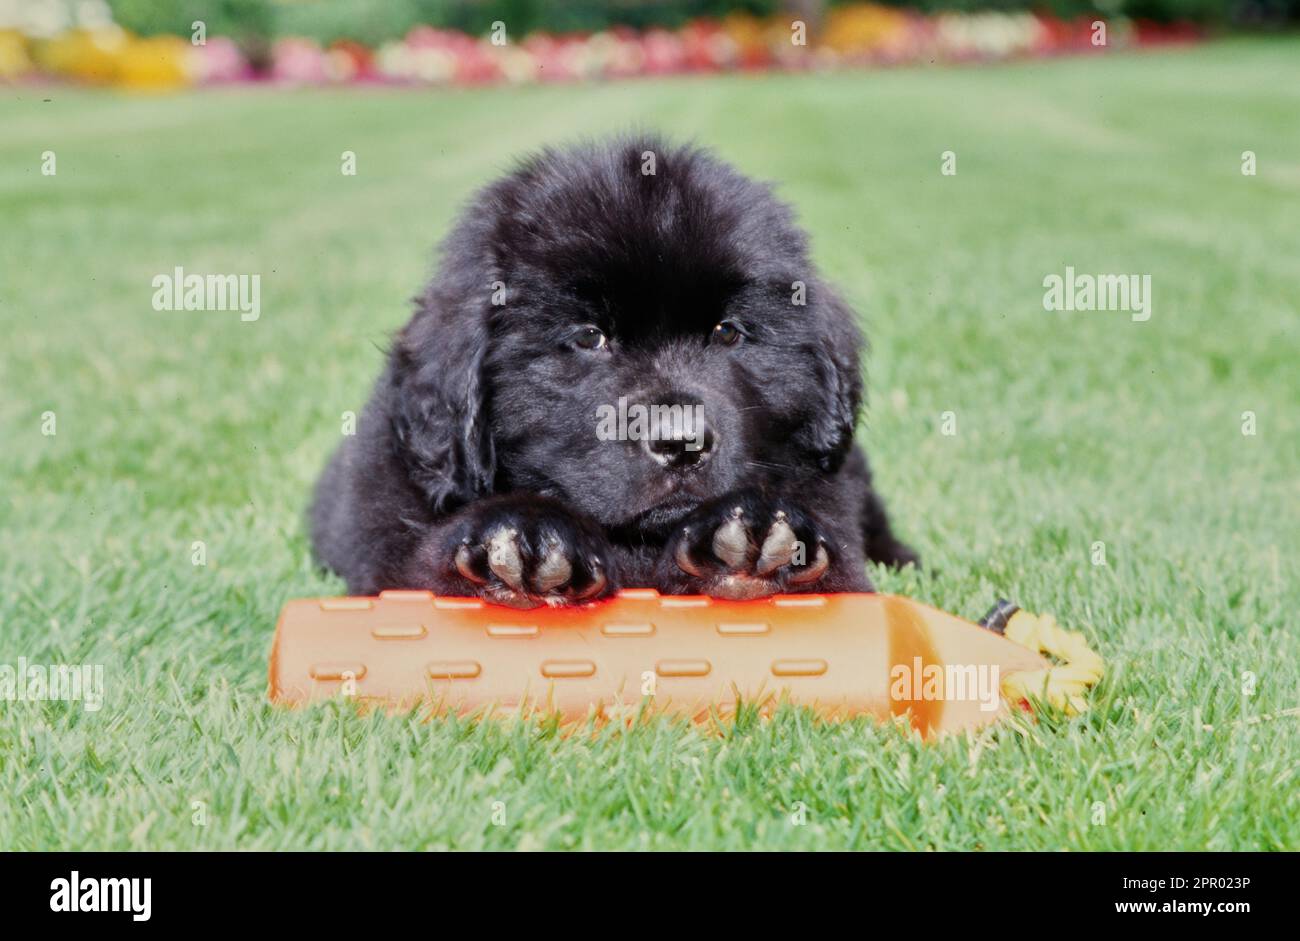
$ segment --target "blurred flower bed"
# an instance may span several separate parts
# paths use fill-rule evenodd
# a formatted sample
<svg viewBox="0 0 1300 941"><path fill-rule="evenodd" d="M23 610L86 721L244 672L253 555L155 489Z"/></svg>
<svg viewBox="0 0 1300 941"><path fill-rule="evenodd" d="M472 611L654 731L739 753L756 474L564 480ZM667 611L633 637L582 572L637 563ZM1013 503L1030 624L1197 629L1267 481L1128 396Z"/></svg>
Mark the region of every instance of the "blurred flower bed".
<svg viewBox="0 0 1300 941"><path fill-rule="evenodd" d="M80 0L43 21L14 14L12 1L0 0L0 82L53 79L136 88L166 88L250 81L319 85L364 82L422 85L555 82L752 70L815 70L914 63L992 61L1073 53L1095 54L1121 48L1196 39L1200 30L1191 25L1108 19L1104 46L1094 44L1096 15L1067 20L1030 12L921 13L863 2L830 8L819 30L799 45L790 15L762 17L736 12L717 19L695 19L675 29L618 27L594 32L558 34L538 32L504 41L428 26L414 26L404 37L371 47L348 39L323 45L309 38L286 36L273 39L266 48L250 51L226 35L140 37L116 25L103 0Z"/></svg>

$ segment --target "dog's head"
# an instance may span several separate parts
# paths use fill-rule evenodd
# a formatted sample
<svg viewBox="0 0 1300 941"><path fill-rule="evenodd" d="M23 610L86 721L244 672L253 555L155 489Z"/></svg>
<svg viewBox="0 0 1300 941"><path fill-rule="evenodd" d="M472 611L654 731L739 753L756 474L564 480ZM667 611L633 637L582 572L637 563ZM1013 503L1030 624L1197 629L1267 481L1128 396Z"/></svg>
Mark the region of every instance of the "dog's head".
<svg viewBox="0 0 1300 941"><path fill-rule="evenodd" d="M851 447L861 392L858 333L851 313L818 278L790 212L772 193L704 152L645 138L539 154L478 195L445 243L443 264L393 351L393 424L413 478L440 510L502 489L523 489L558 497L608 526L656 529L671 524L700 502L739 486L791 481L833 470Z"/></svg>

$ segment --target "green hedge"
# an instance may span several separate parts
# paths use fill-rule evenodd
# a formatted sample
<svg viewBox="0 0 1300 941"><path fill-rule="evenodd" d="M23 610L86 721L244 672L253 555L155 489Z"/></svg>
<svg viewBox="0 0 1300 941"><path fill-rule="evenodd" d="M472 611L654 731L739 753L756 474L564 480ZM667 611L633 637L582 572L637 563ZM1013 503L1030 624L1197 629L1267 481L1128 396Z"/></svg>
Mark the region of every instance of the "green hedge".
<svg viewBox="0 0 1300 941"><path fill-rule="evenodd" d="M720 16L737 9L766 15L780 8L778 0L571 0L558 3L541 0L109 0L117 23L145 35L162 33L189 34L193 21L204 20L209 32L245 36L301 35L326 42L347 37L371 45L402 36L412 27L421 23L477 34L486 33L495 21L503 21L511 33L519 37L540 28L555 32L598 30L621 24L641 28L655 25L678 26L697 16Z"/></svg>
<svg viewBox="0 0 1300 941"><path fill-rule="evenodd" d="M203 21L208 33L243 37L267 37L275 35L277 15L281 5L270 0L108 0L117 24L144 35L168 34L189 35L194 21Z"/></svg>
<svg viewBox="0 0 1300 941"><path fill-rule="evenodd" d="M502 21L515 37L540 29L556 32L600 30L614 25L675 27L697 16L721 16L736 9L766 16L792 6L781 0L108 0L119 24L145 35L161 33L189 34L193 21L204 20L209 33L231 35L245 42L297 34L326 42L346 38L372 45L403 36L412 26L423 23L479 34L487 32L494 21ZM1039 9L1067 19L1098 12L1166 21L1273 23L1300 18L1300 0L883 0L888 3L929 12ZM830 0L829 7L855 0ZM795 5L805 10L816 1Z"/></svg>

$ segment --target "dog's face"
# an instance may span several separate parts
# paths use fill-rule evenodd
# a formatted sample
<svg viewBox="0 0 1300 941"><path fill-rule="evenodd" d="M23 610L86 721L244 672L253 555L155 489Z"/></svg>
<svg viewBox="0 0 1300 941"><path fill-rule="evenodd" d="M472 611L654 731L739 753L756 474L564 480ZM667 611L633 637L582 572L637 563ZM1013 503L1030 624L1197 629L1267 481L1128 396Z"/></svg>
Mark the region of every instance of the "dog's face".
<svg viewBox="0 0 1300 941"><path fill-rule="evenodd" d="M557 497L607 526L654 532L669 526L702 502L740 486L792 480L830 470L850 447L860 392L857 333L850 313L821 284L806 255L803 236L768 190L699 152L638 141L618 148L543 154L488 190L447 244L447 260L425 303L425 327L418 316L402 340L415 391L434 381L459 421L460 454L476 465L480 490L522 489ZM455 383L473 400L459 402Z"/></svg>

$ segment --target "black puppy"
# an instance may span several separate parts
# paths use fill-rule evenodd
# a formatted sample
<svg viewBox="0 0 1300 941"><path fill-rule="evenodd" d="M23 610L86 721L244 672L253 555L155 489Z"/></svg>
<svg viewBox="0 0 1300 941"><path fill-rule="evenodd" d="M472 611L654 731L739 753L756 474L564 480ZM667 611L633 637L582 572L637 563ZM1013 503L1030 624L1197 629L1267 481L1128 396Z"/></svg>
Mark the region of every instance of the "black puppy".
<svg viewBox="0 0 1300 941"><path fill-rule="evenodd" d="M783 592L870 590L865 560L904 565L916 556L893 536L854 433L862 391L856 317L818 277L791 213L769 190L702 151L647 138L540 153L477 195L445 243L441 267L397 340L355 436L344 440L318 484L311 514L315 552L359 594L391 588L426 588L442 594L474 594L515 607L583 601L629 586L743 599Z"/></svg>

